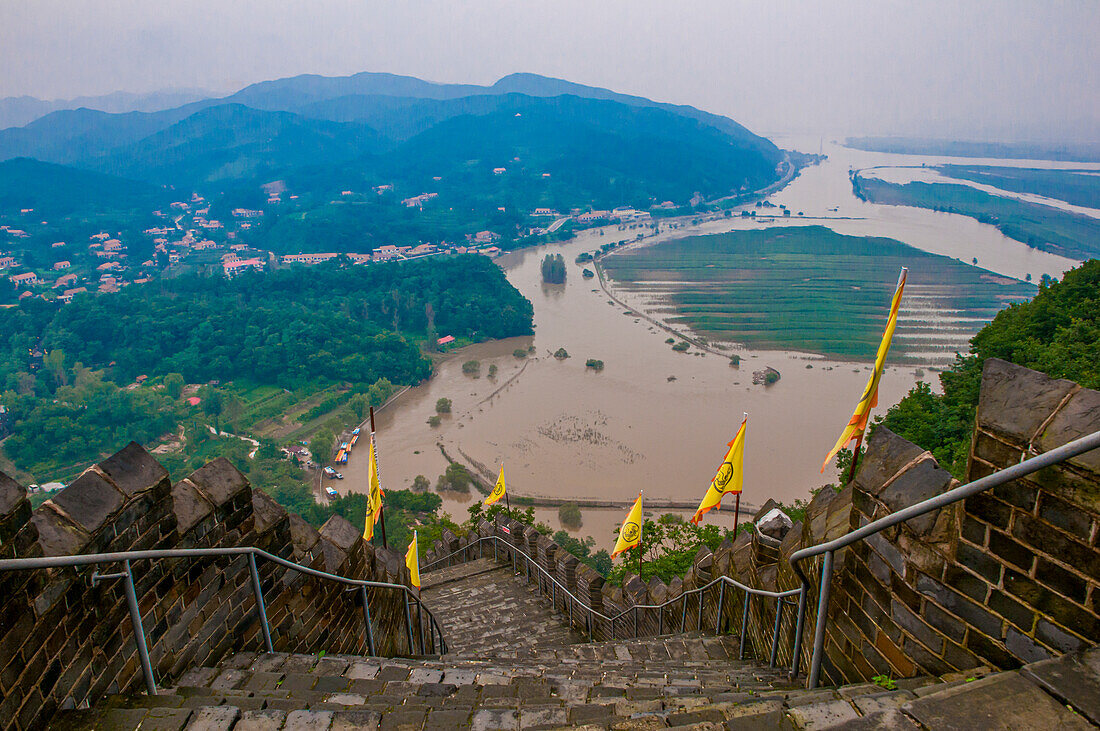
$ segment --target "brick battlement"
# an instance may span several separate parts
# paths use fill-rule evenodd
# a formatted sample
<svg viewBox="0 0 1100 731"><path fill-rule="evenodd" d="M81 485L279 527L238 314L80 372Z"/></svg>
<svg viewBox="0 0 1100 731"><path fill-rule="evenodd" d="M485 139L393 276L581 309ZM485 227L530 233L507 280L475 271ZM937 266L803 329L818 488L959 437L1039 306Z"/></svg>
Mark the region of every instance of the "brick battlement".
<svg viewBox="0 0 1100 731"><path fill-rule="evenodd" d="M285 511L223 458L210 463L173 485L166 470L139 445L133 443L84 474L33 512L22 487L0 472L0 558L16 558L155 549L254 546L293 562L346 577L408 584L402 556L362 542L357 528L335 516L318 531L298 516ZM114 565L0 573L0 729L44 728L57 710L93 704L105 694L137 690L143 685L122 583L108 580L92 586L91 575L119 570ZM170 681L192 667L216 663L235 652L263 647L246 556L232 558L182 559L134 562L134 582L157 681ZM259 569L276 651L366 653L366 642L359 592L260 560ZM395 591L371 590L370 603L378 654L391 655L405 652L403 600Z"/></svg>

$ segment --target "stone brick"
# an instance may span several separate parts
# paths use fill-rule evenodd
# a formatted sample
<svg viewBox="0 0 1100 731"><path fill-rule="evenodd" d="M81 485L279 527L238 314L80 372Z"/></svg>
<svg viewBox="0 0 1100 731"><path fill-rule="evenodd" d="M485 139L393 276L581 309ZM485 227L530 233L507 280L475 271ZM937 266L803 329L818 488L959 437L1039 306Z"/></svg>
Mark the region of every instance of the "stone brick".
<svg viewBox="0 0 1100 731"><path fill-rule="evenodd" d="M978 547L984 547L986 542L987 526L979 521L974 519L969 516L965 516L962 524L961 533L963 538Z"/></svg>
<svg viewBox="0 0 1100 731"><path fill-rule="evenodd" d="M262 490L252 490L252 499L253 515L255 520L254 530L259 533L265 533L281 521L287 518L287 511Z"/></svg>
<svg viewBox="0 0 1100 731"><path fill-rule="evenodd" d="M1004 642L1007 650L1024 663L1038 662L1052 657L1052 653L1033 639L1027 636L1010 626L1006 632Z"/></svg>
<svg viewBox="0 0 1100 731"><path fill-rule="evenodd" d="M981 427L1008 438L1016 443L1027 444L1041 425L1076 385L1072 381L1061 379L1053 379L1046 375L996 358L989 358L984 362L976 423Z"/></svg>
<svg viewBox="0 0 1100 731"><path fill-rule="evenodd" d="M943 469L933 460L928 459L920 462L904 472L878 496L883 501L891 513L940 494L946 490L952 481L950 473ZM939 511L934 512L909 520L904 524L919 535L924 535L930 532L935 524Z"/></svg>
<svg viewBox="0 0 1100 731"><path fill-rule="evenodd" d="M989 585L986 581L963 569L949 565L944 572L944 583L979 603L985 602L989 589Z"/></svg>
<svg viewBox="0 0 1100 731"><path fill-rule="evenodd" d="M1015 537L1032 547L1069 565L1095 580L1100 582L1100 552L1084 544L1057 530L1053 529L1029 515L1018 515L1014 523L1012 532Z"/></svg>
<svg viewBox="0 0 1100 731"><path fill-rule="evenodd" d="M1036 623L1035 632L1035 637L1054 649L1064 653L1076 651L1085 646L1085 642L1071 633L1040 617Z"/></svg>
<svg viewBox="0 0 1100 731"><path fill-rule="evenodd" d="M964 566L993 584L999 583L1001 575L1001 566L997 561L981 550L960 541L957 548L955 558L959 565Z"/></svg>
<svg viewBox="0 0 1100 731"><path fill-rule="evenodd" d="M1034 623L1035 612L1001 591L995 589L990 595L988 602L989 608L1002 616L1026 633L1030 632Z"/></svg>
<svg viewBox="0 0 1100 731"><path fill-rule="evenodd" d="M1091 523L1090 516L1080 508L1047 492L1043 492L1040 499L1039 518L1063 530L1084 541L1088 541L1091 536Z"/></svg>
<svg viewBox="0 0 1100 731"><path fill-rule="evenodd" d="M982 492L971 496L964 500L964 506L965 512L1001 529L1007 530L1012 512L1010 506L997 500L986 492Z"/></svg>
<svg viewBox="0 0 1100 731"><path fill-rule="evenodd" d="M1053 589L1064 596L1076 602L1084 604L1087 590L1087 585L1084 579L1077 575L1068 571L1044 558L1039 558L1036 566L1035 577L1038 582Z"/></svg>
<svg viewBox="0 0 1100 731"><path fill-rule="evenodd" d="M895 623L934 652L942 652L943 637L936 632L918 616L902 604L895 602L891 608L891 615Z"/></svg>
<svg viewBox="0 0 1100 731"><path fill-rule="evenodd" d="M945 608L988 635L999 638L1001 634L1001 620L987 610L966 598L957 592L927 576L919 575L916 582L917 591L933 599Z"/></svg>
<svg viewBox="0 0 1100 731"><path fill-rule="evenodd" d="M993 530L989 536L989 551L1004 561L1025 571L1030 571L1035 559L1034 550L1014 540L1003 533Z"/></svg>

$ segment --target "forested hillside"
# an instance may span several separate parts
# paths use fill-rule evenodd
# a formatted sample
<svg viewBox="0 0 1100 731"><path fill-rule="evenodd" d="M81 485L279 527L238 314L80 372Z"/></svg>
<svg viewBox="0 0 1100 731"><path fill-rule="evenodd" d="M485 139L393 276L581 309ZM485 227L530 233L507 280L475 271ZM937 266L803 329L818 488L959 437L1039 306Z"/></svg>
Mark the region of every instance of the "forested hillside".
<svg viewBox="0 0 1100 731"><path fill-rule="evenodd" d="M927 384L920 383L879 421L888 428L933 453L939 462L961 479L964 475L978 398L982 368L986 358L995 357L1043 372L1053 377L1070 379L1088 388L1100 388L1100 260L1093 259L1066 273L1062 282L1044 286L1032 301L1011 306L1001 312L971 340L971 354L957 358L955 365L940 375L944 395L933 394Z"/></svg>
<svg viewBox="0 0 1100 731"><path fill-rule="evenodd" d="M420 347L438 331L472 340L530 334L532 305L507 282L501 270L485 257L469 255L363 267L336 261L317 266L243 275L232 280L191 275L128 287L114 295L82 295L66 306L31 298L16 308L0 310L0 380L3 404L11 411L15 433L4 445L8 456L25 471L86 463L134 438L146 443L171 430L189 412L181 393L184 382L225 389L230 381L315 392L331 384L348 384L350 391L366 393L373 384L413 384L429 376L432 367ZM203 393L205 415L215 422L232 394ZM126 387L140 375L147 385Z"/></svg>

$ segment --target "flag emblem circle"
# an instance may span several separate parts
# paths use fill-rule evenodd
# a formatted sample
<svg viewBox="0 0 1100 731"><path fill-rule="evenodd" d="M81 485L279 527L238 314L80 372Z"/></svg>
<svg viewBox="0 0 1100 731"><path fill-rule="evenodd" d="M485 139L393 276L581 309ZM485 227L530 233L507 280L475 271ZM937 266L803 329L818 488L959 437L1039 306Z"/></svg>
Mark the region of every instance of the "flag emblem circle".
<svg viewBox="0 0 1100 731"><path fill-rule="evenodd" d="M640 526L635 522L631 521L624 524L622 532L622 540L629 542L637 540L640 534Z"/></svg>
<svg viewBox="0 0 1100 731"><path fill-rule="evenodd" d="M722 464L717 473L714 480L715 489L719 492L724 492L726 488L729 484L733 476L734 471L731 463L727 461Z"/></svg>
<svg viewBox="0 0 1100 731"><path fill-rule="evenodd" d="M505 489L504 483L498 482L495 486L491 494L492 497L500 497L503 493Z"/></svg>

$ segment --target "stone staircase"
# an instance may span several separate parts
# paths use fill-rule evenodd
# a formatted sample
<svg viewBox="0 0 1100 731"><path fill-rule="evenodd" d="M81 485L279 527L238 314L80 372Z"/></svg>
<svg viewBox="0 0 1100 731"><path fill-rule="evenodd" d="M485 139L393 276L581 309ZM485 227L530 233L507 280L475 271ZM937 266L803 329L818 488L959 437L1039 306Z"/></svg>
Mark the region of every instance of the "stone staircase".
<svg viewBox="0 0 1100 731"><path fill-rule="evenodd" d="M432 611L442 626L450 652L474 656L498 656L502 653L561 646L585 641L585 637L572 630L555 615L544 598L539 597L520 577L512 577L511 565L503 566L487 557L425 574L423 578L421 598Z"/></svg>
<svg viewBox="0 0 1100 731"><path fill-rule="evenodd" d="M1025 666L1021 671L994 674L984 671L895 681L890 689L870 683L810 691L786 678L785 671L740 659L736 637L683 635L585 644L554 617L546 603L510 571L483 560L427 574L422 596L444 624L452 650L444 657L399 658L243 652L213 667L195 667L158 695L111 696L94 708L63 712L50 727L57 729L236 731L391 729L541 729L572 728L638 731L667 728L714 729L1006 729L1093 728L1100 720L1100 649Z"/></svg>
<svg viewBox="0 0 1100 731"><path fill-rule="evenodd" d="M680 637L584 644L494 658L403 659L240 653L215 668L195 668L158 696L115 696L97 708L61 714L52 729L140 729L210 731L397 729L539 729L574 728L637 731L669 728L738 729L1091 729L1100 719L1100 650L1038 663L1016 672L899 680L892 691L871 683L810 691L786 680L780 671L736 660L737 646L732 637Z"/></svg>

